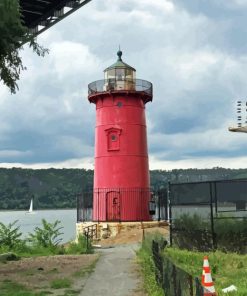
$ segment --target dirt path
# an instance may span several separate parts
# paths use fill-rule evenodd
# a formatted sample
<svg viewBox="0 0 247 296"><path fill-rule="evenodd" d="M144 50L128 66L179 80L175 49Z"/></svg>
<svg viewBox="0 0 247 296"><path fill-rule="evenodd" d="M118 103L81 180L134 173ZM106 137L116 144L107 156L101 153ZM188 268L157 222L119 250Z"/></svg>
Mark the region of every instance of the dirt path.
<svg viewBox="0 0 247 296"><path fill-rule="evenodd" d="M100 250L101 255L99 260L94 271L87 280L84 286L83 290L80 294L80 296L128 296L137 295L144 296L143 293L138 292L139 287L140 289L141 282L140 278L136 269L136 265L135 260L136 254L135 252L138 248L138 244L129 244L127 245L119 245L112 248L108 248Z"/></svg>
<svg viewBox="0 0 247 296"><path fill-rule="evenodd" d="M21 292L26 295L24 292L27 291L35 293L39 293L43 292L44 295L49 294L56 296L67 295L78 295L82 289L85 280L87 275L93 268L93 266L98 257L97 253L92 255L71 255L49 256L29 258L24 258L19 261L10 261L5 263L0 263L0 295L15 295L16 291L12 291L11 286L21 285L20 287L16 287L17 292ZM62 287L58 289L52 287L53 281L60 280L65 279L71 282L71 287ZM3 292L2 290L5 285L9 285L7 291ZM32 294L27 293L27 295L34 295Z"/></svg>

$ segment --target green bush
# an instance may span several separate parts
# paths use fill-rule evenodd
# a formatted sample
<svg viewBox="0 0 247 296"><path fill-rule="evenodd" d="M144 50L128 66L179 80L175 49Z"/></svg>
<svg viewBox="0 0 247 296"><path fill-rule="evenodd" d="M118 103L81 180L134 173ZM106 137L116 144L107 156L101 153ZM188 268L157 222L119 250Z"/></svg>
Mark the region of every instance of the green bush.
<svg viewBox="0 0 247 296"><path fill-rule="evenodd" d="M230 252L247 253L247 219L219 219L215 220L215 228L216 238L218 246L217 247L221 250L225 252L230 251Z"/></svg>
<svg viewBox="0 0 247 296"><path fill-rule="evenodd" d="M207 251L212 249L212 235L209 220L204 220L196 214L192 215L188 214L183 214L178 218L174 220L172 230L172 236L173 244L178 247L183 249Z"/></svg>
<svg viewBox="0 0 247 296"><path fill-rule="evenodd" d="M30 241L32 245L41 247L46 248L55 249L62 240L60 237L63 233L59 231L64 228L58 225L62 222L58 220L57 219L54 223L50 223L43 219L42 220L42 228L38 227L34 228L34 233L29 233L29 239L28 237L29 243Z"/></svg>
<svg viewBox="0 0 247 296"><path fill-rule="evenodd" d="M193 216L188 214L182 214L179 218L174 220L172 231L173 245L183 249L204 251L208 251L213 248L212 239L211 223L209 219L205 221L199 216L195 214ZM215 237L217 244L218 249L226 252L229 251L231 252L246 253L247 249L247 219L237 219L224 217L220 217L223 219L214 219L214 225Z"/></svg>
<svg viewBox="0 0 247 296"><path fill-rule="evenodd" d="M78 254L93 253L93 248L90 240L89 239L87 244L87 238L83 235L79 235L78 240L78 242L73 242L69 243L68 248L67 246L66 253L69 254Z"/></svg>
<svg viewBox="0 0 247 296"><path fill-rule="evenodd" d="M12 223L10 223L6 225L1 222L0 223L0 251L3 252L11 250L15 250L16 248L20 248L24 246L25 244L25 242L21 239L19 238L23 235L22 234L19 229L20 227L21 226L16 226L16 223L19 221L17 220Z"/></svg>

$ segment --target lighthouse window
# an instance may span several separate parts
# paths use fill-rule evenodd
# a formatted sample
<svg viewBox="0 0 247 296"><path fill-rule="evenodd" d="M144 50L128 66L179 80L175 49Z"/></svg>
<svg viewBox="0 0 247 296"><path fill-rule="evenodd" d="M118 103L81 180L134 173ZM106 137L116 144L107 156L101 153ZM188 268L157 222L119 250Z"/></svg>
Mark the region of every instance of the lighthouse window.
<svg viewBox="0 0 247 296"><path fill-rule="evenodd" d="M106 130L107 140L107 150L110 151L116 151L120 150L120 139L121 129L117 128L111 128Z"/></svg>
<svg viewBox="0 0 247 296"><path fill-rule="evenodd" d="M112 136L111 134L111 139L112 141L116 141L117 140L117 136L113 134Z"/></svg>
<svg viewBox="0 0 247 296"><path fill-rule="evenodd" d="M121 81L122 80L124 79L124 69L116 69L116 79Z"/></svg>

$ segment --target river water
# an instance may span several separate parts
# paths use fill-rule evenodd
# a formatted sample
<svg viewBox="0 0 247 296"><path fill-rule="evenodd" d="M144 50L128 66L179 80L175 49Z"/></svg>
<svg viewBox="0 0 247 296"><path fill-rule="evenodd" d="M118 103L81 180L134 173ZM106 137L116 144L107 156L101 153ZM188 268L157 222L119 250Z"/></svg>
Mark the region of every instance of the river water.
<svg viewBox="0 0 247 296"><path fill-rule="evenodd" d="M14 222L15 220L19 220L16 225L20 226L20 230L23 234L23 237L27 237L28 233L33 231L37 225L39 228L42 224L42 218L49 222L54 222L57 220L61 221L60 225L64 228L60 231L64 233L61 236L63 243L71 240L75 239L76 231L76 209L70 209L68 210L40 210L34 211L31 215L25 211L0 211L0 222L6 224Z"/></svg>

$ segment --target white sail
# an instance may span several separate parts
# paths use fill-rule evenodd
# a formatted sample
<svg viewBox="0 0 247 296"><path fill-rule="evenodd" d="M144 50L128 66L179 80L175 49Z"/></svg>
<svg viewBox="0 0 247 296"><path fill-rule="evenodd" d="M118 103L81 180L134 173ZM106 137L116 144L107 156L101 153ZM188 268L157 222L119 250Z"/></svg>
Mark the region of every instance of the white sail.
<svg viewBox="0 0 247 296"><path fill-rule="evenodd" d="M29 213L33 212L33 199L31 199L29 211Z"/></svg>
<svg viewBox="0 0 247 296"><path fill-rule="evenodd" d="M25 213L30 214L34 214L35 212L33 210L33 199L31 199L30 203L30 207L28 211Z"/></svg>

